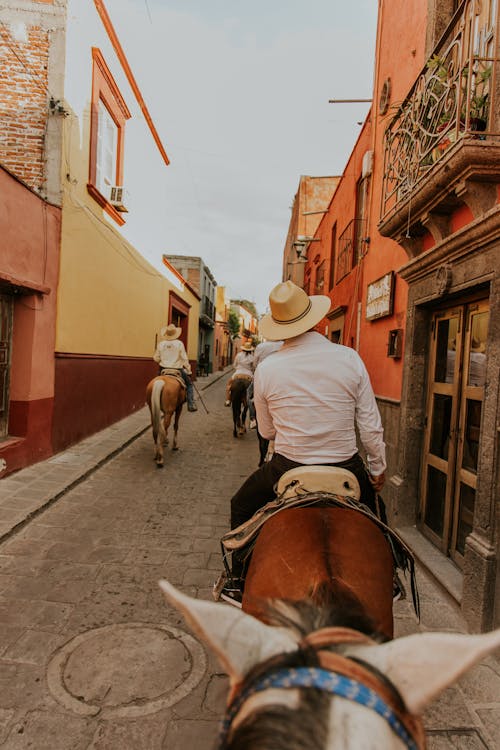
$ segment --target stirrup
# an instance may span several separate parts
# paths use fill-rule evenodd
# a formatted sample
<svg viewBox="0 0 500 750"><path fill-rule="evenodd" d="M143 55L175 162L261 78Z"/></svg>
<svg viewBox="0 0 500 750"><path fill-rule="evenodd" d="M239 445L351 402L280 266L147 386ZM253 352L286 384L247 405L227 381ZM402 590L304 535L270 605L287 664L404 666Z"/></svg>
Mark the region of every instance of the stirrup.
<svg viewBox="0 0 500 750"><path fill-rule="evenodd" d="M221 592L225 585L227 580L227 575L225 571L222 571L218 578L215 582L212 589L212 596L215 601L219 601Z"/></svg>

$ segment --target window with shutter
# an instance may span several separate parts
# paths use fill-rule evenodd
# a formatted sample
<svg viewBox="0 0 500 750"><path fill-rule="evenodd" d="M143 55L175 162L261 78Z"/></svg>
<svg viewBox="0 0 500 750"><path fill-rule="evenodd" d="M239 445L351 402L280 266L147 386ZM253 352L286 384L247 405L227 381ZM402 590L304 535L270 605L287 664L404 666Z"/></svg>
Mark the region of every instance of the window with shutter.
<svg viewBox="0 0 500 750"><path fill-rule="evenodd" d="M100 50L92 48L93 66L91 120L88 192L105 211L121 226L125 223L123 216L124 207L117 207L110 202L111 194L111 187L123 185L124 135L126 120L130 118L130 113Z"/></svg>

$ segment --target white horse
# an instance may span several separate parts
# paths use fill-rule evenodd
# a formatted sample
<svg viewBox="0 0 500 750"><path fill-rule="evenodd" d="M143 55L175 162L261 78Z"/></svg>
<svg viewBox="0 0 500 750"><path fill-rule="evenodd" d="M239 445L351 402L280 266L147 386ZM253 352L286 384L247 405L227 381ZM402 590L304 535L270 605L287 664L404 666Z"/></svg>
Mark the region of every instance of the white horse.
<svg viewBox="0 0 500 750"><path fill-rule="evenodd" d="M310 649L322 642L321 651L331 636L337 645L330 653L341 666L344 661L354 664L351 676L346 678L341 673L333 674L320 666L315 668L296 666L288 670L288 678L276 677L276 665L294 661L294 654L307 649L307 638L300 637L295 628L268 625L238 609L218 603L194 599L183 594L163 580L160 585L169 602L182 612L188 624L215 652L230 680L231 692L220 747L241 750L252 748L335 750L396 750L425 748L425 738L419 717L427 705L467 670L500 646L500 629L484 635L466 635L450 633L429 633L417 634L382 643L377 643L347 628L329 628L319 632L309 643ZM308 668L314 683L314 672L319 673L319 683L309 685L303 678ZM371 686L366 690L365 672L371 676Z"/></svg>

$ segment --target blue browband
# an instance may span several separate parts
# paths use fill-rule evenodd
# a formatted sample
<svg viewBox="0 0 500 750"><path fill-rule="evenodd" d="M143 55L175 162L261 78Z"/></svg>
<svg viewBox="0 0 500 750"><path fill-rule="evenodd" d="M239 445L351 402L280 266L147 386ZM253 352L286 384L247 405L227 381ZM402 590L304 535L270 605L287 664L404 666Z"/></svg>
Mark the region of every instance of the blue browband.
<svg viewBox="0 0 500 750"><path fill-rule="evenodd" d="M270 688L287 688L304 687L317 689L333 695L340 696L371 709L384 718L391 728L409 750L418 750L419 746L403 725L394 712L380 697L376 692L364 685L350 678L316 667L298 667L275 670L250 685L238 695L228 708L222 723L220 735L220 745L221 750L226 747L229 732L232 722L245 701L254 693L266 690Z"/></svg>

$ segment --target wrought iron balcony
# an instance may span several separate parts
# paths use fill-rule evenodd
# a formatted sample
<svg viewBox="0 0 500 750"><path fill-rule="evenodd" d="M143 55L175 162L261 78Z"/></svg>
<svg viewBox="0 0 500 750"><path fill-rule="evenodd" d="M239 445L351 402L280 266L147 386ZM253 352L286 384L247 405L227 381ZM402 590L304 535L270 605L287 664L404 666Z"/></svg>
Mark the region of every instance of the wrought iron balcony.
<svg viewBox="0 0 500 750"><path fill-rule="evenodd" d="M200 307L200 323L205 327L213 328L215 324L215 306L212 302L208 297L209 296L204 295L201 302Z"/></svg>
<svg viewBox="0 0 500 750"><path fill-rule="evenodd" d="M500 144L498 103L500 78L498 51L498 4L492 0L463 0L446 32L384 133L384 168L380 231L393 237L401 228L401 216L394 217L403 206L416 218L419 211L429 210L429 196L422 194L419 201L419 192L438 172L440 166L447 162L447 184L453 192L456 182L470 177L491 180L500 175L500 158L497 149ZM433 187L443 192L443 181ZM492 165L492 145L497 154Z"/></svg>
<svg viewBox="0 0 500 750"><path fill-rule="evenodd" d="M337 283L349 273L356 265L363 252L363 242L366 242L366 232L367 224L366 219L352 219L339 237L338 242L336 262L336 270L335 281Z"/></svg>

